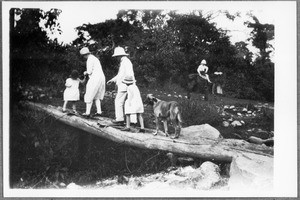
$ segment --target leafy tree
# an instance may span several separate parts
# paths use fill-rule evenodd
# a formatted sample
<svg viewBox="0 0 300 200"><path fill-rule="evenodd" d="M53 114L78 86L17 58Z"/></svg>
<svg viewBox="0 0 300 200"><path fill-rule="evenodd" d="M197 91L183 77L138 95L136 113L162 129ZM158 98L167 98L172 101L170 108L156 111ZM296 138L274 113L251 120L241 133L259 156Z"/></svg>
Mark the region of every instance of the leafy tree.
<svg viewBox="0 0 300 200"><path fill-rule="evenodd" d="M253 78L256 84L253 86L255 91L257 91L260 95L260 96L269 101L274 101L274 64L270 58L270 54L272 51L273 47L269 42L274 39L274 25L270 24L261 24L258 19L254 16L252 16L254 22L246 22L246 24L249 28L253 28L251 35L250 40L252 40L252 44L259 49L259 56L255 60L253 64L254 66L253 74Z"/></svg>

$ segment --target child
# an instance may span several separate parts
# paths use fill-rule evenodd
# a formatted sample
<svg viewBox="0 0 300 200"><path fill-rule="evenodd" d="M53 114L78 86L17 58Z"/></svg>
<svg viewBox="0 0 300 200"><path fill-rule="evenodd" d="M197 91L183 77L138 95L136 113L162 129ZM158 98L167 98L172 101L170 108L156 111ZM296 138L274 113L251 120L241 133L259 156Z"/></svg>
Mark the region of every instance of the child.
<svg viewBox="0 0 300 200"><path fill-rule="evenodd" d="M76 107L76 100L77 102L80 98L79 93L79 83L83 83L85 80L85 76L83 80L80 80L79 78L79 74L77 70L73 70L70 76L71 77L67 79L65 84L66 88L64 92L63 99L64 97L63 112L67 112L66 111L67 104L70 100L72 103L73 114L77 114Z"/></svg>
<svg viewBox="0 0 300 200"><path fill-rule="evenodd" d="M200 77L202 77L202 78L207 80L208 82L212 83L209 78L209 75L207 74L208 68L206 65L206 60L202 60L201 63L198 68L197 71Z"/></svg>
<svg viewBox="0 0 300 200"><path fill-rule="evenodd" d="M144 127L144 123L142 113L144 112L144 108L142 100L139 89L138 88L135 83L135 81L133 78L133 76L126 76L122 82L127 85L127 98L125 102L125 106L126 124L126 128L122 129L124 131L130 131L130 115L133 114L137 114L137 117L141 126L141 128L139 131L139 133L143 133L145 132Z"/></svg>

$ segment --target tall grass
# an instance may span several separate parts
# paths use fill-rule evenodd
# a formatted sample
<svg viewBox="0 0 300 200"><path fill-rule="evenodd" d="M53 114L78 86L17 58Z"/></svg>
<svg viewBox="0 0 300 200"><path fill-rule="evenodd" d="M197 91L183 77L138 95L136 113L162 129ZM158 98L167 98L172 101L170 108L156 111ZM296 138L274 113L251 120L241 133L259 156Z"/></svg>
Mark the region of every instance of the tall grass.
<svg viewBox="0 0 300 200"><path fill-rule="evenodd" d="M184 121L184 126L188 126L195 125L204 124L206 123L211 125L212 126L217 126L221 124L222 122L222 118L220 115L218 108L214 105L207 102L195 100L184 100L186 101L181 101L182 113L182 114Z"/></svg>

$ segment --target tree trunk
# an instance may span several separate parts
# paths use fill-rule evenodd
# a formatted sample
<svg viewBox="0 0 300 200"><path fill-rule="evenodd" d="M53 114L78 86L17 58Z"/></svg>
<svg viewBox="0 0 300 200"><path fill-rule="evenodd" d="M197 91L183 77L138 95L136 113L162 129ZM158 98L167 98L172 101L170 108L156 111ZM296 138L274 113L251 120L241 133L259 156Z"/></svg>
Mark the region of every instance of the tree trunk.
<svg viewBox="0 0 300 200"><path fill-rule="evenodd" d="M152 130L147 129L146 133L125 132L110 126L99 127L97 123L99 121L103 124L111 124L111 119L102 117L98 120L92 119L88 119L73 115L74 116L69 116L62 112L56 107L43 105L38 103L26 102L25 105L32 109L43 111L51 115L61 122L88 132L107 139L120 143L147 149L153 149L176 153L177 154L186 155L199 158L203 160L207 160L225 162L231 162L233 157L246 153L255 154L268 157L273 158L273 148L261 145L252 144L243 140L229 139L223 139L221 138L217 139L203 138L199 137L197 139L185 136L184 128L178 140L163 136L163 133L153 137Z"/></svg>

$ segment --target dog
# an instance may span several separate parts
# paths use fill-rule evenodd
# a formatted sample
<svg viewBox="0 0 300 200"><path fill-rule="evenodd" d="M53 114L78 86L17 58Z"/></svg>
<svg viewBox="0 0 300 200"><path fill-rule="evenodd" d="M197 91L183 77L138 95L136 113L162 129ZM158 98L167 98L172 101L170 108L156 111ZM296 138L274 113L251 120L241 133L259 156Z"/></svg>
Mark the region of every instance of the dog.
<svg viewBox="0 0 300 200"><path fill-rule="evenodd" d="M152 134L157 135L159 128L159 121L162 121L164 126L164 132L166 137L170 136L169 135L168 130L168 121L172 123L172 124L175 129L175 136L171 138L174 138L172 139L179 138L182 126L181 109L179 104L175 101L166 102L158 99L151 94L148 94L145 101L143 102L147 105L149 105L153 106L153 109L155 118L156 126L156 131Z"/></svg>

